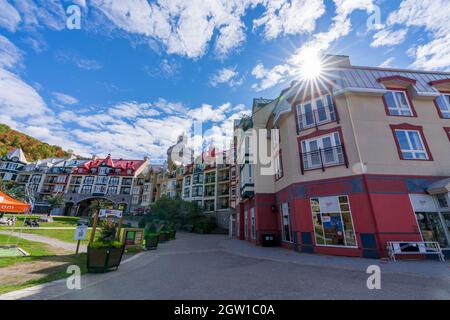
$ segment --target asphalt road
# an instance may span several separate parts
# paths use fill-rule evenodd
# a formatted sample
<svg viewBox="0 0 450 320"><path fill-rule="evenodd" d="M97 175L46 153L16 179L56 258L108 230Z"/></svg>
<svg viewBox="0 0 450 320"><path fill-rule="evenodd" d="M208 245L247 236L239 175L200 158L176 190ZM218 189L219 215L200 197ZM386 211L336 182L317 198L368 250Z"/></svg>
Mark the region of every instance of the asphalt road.
<svg viewBox="0 0 450 320"><path fill-rule="evenodd" d="M267 259L248 255L254 250L262 250L222 236L215 236L180 234L177 240L161 245L157 251L144 253L122 265L118 271L102 275L86 275L82 277L82 290L68 290L64 281L41 289L27 296L26 299L187 299L351 299L450 299L450 277L430 277L423 275L398 272L383 272L381 280L382 290L368 290L366 284L367 276L365 267L368 260L348 258L351 267L343 267L333 264L311 265L305 257L305 264L302 263L302 256L279 248L268 252ZM271 256L271 252L281 255L298 255L295 263ZM433 274L433 266L450 269L447 265L441 266L438 261L425 265L430 267L430 274ZM245 250L233 252L234 245Z"/></svg>

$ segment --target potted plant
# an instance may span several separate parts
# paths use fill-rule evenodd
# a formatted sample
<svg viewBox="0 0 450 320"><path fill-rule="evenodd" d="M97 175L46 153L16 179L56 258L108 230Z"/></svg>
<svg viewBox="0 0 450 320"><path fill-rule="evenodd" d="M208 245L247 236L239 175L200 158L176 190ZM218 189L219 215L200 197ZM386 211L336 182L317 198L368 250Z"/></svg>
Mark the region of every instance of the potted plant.
<svg viewBox="0 0 450 320"><path fill-rule="evenodd" d="M159 242L166 242L170 240L170 232L166 230L165 231L164 229L159 232Z"/></svg>
<svg viewBox="0 0 450 320"><path fill-rule="evenodd" d="M176 238L176 230L175 226L171 226L168 231L169 231L169 240L175 240Z"/></svg>
<svg viewBox="0 0 450 320"><path fill-rule="evenodd" d="M148 250L156 250L158 245L159 239L160 234L157 232L155 226L152 224L147 224L144 233L145 248Z"/></svg>
<svg viewBox="0 0 450 320"><path fill-rule="evenodd" d="M115 241L116 229L115 223L111 221L103 221L100 237L95 242L91 243L88 247L87 266L88 272L105 272L113 270L117 270L121 262L125 247L122 243Z"/></svg>

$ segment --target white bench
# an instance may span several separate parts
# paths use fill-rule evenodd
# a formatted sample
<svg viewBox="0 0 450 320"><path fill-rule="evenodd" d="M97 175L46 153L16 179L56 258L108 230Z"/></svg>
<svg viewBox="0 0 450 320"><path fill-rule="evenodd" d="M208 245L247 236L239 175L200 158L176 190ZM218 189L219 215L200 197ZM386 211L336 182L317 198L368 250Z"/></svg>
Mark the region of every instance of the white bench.
<svg viewBox="0 0 450 320"><path fill-rule="evenodd" d="M418 242L402 241L397 242L387 242L387 251L390 259L395 262L397 255L437 255L440 261L445 262L445 257L438 242Z"/></svg>

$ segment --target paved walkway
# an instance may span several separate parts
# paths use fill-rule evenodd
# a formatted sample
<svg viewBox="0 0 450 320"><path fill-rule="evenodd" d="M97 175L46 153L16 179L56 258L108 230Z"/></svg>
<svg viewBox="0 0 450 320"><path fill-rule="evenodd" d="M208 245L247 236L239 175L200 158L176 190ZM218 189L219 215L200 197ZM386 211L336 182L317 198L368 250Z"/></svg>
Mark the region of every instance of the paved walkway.
<svg viewBox="0 0 450 320"><path fill-rule="evenodd" d="M53 238L43 236L34 234L24 233L21 234L14 232L13 233L9 232L0 231L0 234L7 235L11 235L15 237L19 237L30 241L42 242L54 247L57 248L72 252L75 252L77 244L75 243L71 243L63 241ZM80 252L87 252L87 245L80 244Z"/></svg>
<svg viewBox="0 0 450 320"><path fill-rule="evenodd" d="M94 300L111 299L239 299L450 299L450 264L431 261L388 263L377 260L299 254L279 248L262 248L218 235L197 235L180 233L176 241L161 244L156 251L145 252L131 258L120 266L118 271L106 274L86 274L81 277L82 290L68 290L64 280L3 295L0 299L90 299ZM381 282L383 290L368 290L366 285L367 279L366 266L379 263L382 272Z"/></svg>

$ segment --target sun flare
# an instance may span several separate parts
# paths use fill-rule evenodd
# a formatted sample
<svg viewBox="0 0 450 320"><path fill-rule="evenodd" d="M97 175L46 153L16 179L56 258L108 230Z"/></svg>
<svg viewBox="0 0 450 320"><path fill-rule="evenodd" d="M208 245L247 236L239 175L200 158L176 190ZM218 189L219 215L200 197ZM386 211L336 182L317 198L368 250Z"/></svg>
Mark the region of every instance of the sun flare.
<svg viewBox="0 0 450 320"><path fill-rule="evenodd" d="M310 51L305 53L302 57L302 61L300 63L300 75L303 80L313 80L318 78L322 75L323 69L323 62L320 56L316 51Z"/></svg>

